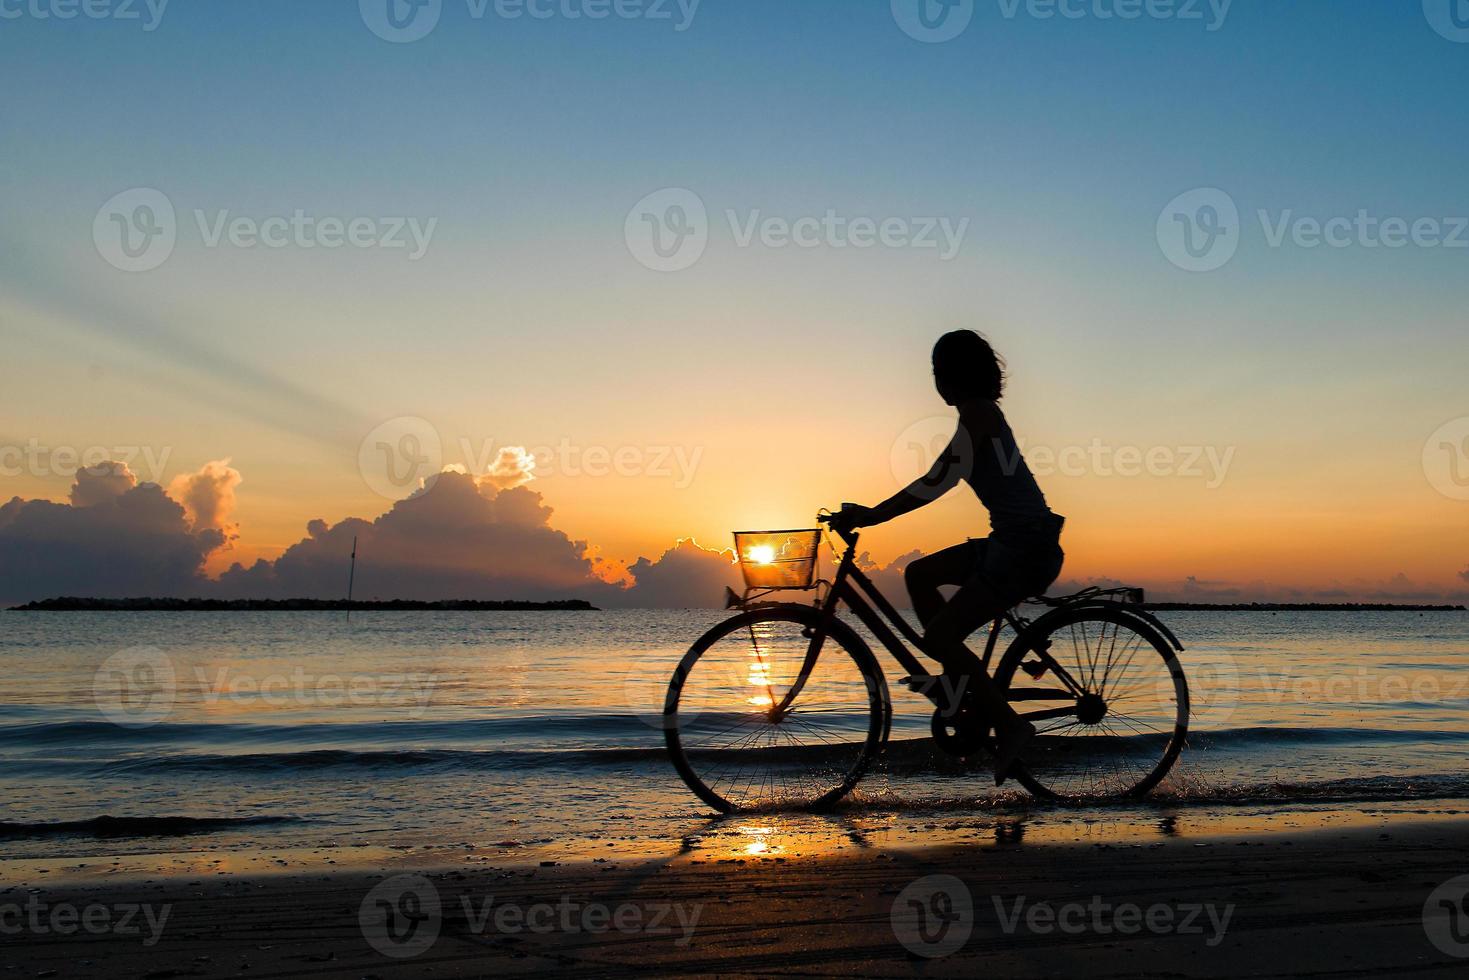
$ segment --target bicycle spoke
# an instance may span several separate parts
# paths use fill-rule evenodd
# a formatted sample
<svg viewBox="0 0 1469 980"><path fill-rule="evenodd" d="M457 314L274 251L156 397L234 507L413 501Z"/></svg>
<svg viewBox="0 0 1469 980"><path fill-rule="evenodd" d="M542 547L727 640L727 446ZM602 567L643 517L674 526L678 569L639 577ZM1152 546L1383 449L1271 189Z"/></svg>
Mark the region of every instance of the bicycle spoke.
<svg viewBox="0 0 1469 980"><path fill-rule="evenodd" d="M1017 669L1023 654L1007 665L1003 683L1022 687L1025 696L1011 704L1036 724L1038 737L1022 756L1022 779L1029 787L1071 799L1103 798L1132 793L1159 781L1177 755L1176 733L1186 713L1172 649L1156 637L1134 626L1128 617L1102 609L1086 609L1062 620L1049 634L1027 642L1027 650L1051 648L1054 662L1074 664L1082 691L1071 694L1074 704L1068 708L1026 711L1025 706L1037 699ZM1070 643L1069 653L1056 645Z"/></svg>
<svg viewBox="0 0 1469 980"><path fill-rule="evenodd" d="M819 654L807 665L814 639L805 635L807 619L774 609L766 618L735 618L723 632L714 632L685 669L671 741L689 785L724 809L811 804L845 792L856 781L875 752L880 736L879 690L833 632L823 635Z"/></svg>

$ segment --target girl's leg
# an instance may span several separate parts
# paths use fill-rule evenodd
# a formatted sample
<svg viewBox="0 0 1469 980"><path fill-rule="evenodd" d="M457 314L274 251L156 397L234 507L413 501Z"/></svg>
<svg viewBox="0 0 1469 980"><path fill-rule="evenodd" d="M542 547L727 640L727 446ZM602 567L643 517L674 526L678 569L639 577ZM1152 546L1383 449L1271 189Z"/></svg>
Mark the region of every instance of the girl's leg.
<svg viewBox="0 0 1469 980"><path fill-rule="evenodd" d="M905 582L917 617L925 629L948 604L939 589L944 585L962 586L974 573L978 558L973 542L966 542L920 558L908 565L905 570Z"/></svg>
<svg viewBox="0 0 1469 980"><path fill-rule="evenodd" d="M997 743L996 785L1003 782L1026 745L1035 735L1034 726L1020 717L981 666L978 658L963 643L976 630L991 622L1013 603L1000 596L971 564L971 572L957 593L925 625L925 649L945 665L945 673L958 677L994 729Z"/></svg>

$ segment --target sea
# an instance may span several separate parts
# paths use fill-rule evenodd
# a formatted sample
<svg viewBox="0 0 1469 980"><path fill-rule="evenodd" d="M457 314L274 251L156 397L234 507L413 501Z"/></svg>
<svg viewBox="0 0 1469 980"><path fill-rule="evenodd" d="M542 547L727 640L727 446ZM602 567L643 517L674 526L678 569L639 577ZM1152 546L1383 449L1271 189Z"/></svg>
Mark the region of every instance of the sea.
<svg viewBox="0 0 1469 980"><path fill-rule="evenodd" d="M565 612L0 612L0 862L119 869L143 867L165 855L213 855L207 866L228 867L231 854L278 855L269 864L348 861L352 855L447 854L501 862L664 856L702 850L731 859L809 854L846 848L996 839L1136 841L1249 827L1285 832L1334 822L1458 815L1469 803L1469 612L1174 612L1161 615L1180 640L1195 707L1188 744L1172 774L1149 800L1077 806L1036 800L1014 783L997 789L984 765L958 766L922 751L888 753L847 800L830 812L720 816L691 794L669 763L657 715L671 670L693 641L728 614L714 609ZM903 671L889 662L894 742L925 739L932 707L894 682Z"/></svg>

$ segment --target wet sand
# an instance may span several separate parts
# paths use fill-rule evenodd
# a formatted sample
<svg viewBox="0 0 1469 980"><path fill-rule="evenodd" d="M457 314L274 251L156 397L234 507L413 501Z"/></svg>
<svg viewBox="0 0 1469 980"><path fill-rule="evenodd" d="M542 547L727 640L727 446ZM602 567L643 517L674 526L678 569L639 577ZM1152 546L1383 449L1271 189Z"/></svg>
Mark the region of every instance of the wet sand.
<svg viewBox="0 0 1469 980"><path fill-rule="evenodd" d="M437 864L421 854L379 871L352 869L319 873L197 872L147 880L17 879L13 865L0 889L0 977L395 976L561 975L580 976L1300 976L1463 976L1469 965L1469 944L1442 950L1430 938L1453 943L1446 910L1425 926L1425 901L1447 880L1469 872L1469 820L1394 821L1342 829L1107 844L1013 842L872 850L807 857L716 857L694 850L661 861L590 861L551 866ZM114 926L79 931L85 917Z"/></svg>

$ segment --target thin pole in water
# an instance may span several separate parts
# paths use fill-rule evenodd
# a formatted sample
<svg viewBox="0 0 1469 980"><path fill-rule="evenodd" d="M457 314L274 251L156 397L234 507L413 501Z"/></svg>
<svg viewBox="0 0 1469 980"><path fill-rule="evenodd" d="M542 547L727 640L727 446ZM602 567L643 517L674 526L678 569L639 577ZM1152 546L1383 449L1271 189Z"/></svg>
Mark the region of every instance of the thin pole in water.
<svg viewBox="0 0 1469 980"><path fill-rule="evenodd" d="M357 547L357 536L354 535L349 572L349 580L347 596L348 607L347 612L347 619L350 623L351 603L355 578L355 563Z"/></svg>

